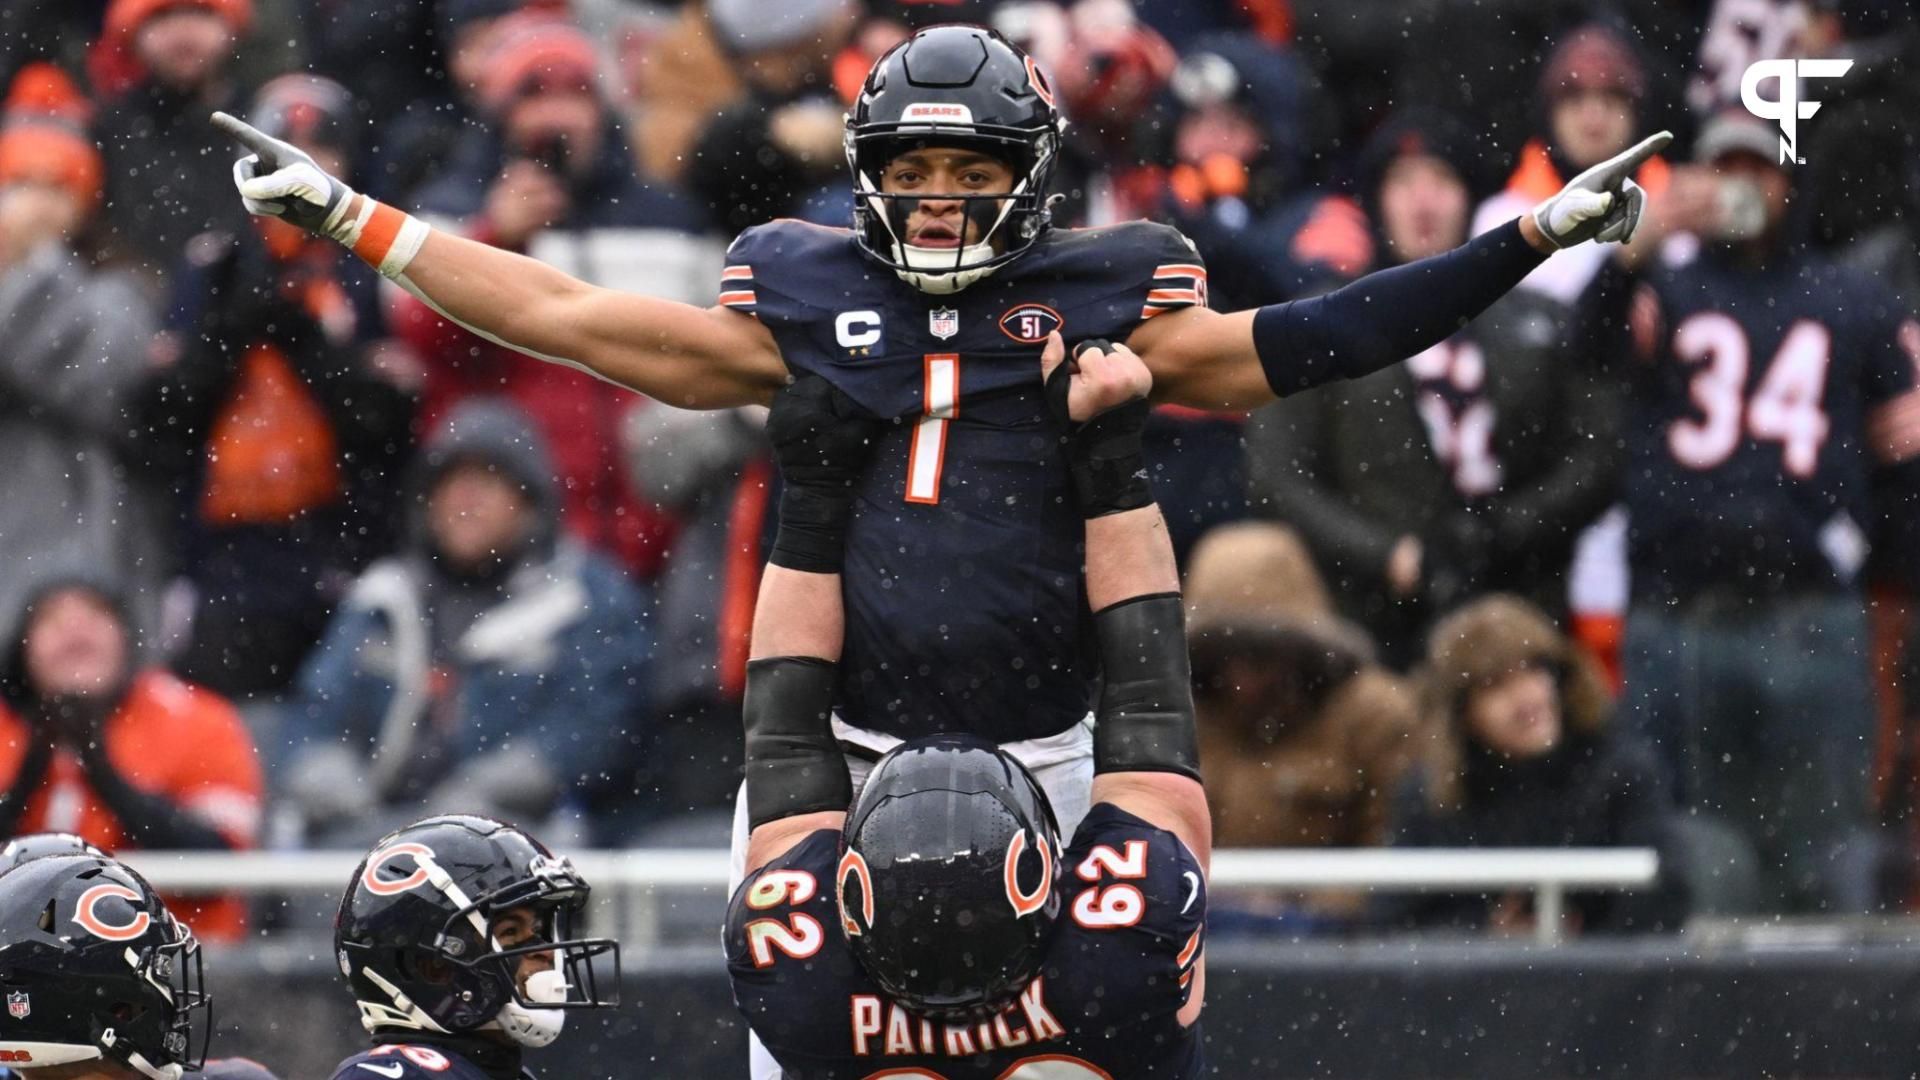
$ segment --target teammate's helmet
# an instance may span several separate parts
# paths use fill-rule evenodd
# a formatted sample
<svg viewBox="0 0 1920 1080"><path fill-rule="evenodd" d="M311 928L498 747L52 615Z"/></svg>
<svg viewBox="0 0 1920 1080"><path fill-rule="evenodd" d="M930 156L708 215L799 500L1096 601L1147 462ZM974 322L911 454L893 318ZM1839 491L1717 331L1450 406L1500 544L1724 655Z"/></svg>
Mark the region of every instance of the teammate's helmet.
<svg viewBox="0 0 1920 1080"><path fill-rule="evenodd" d="M14 1068L33 1068L105 1059L155 1080L172 1080L204 1063L211 1005L203 990L199 946L188 927L178 922L143 878L123 864L95 854L63 854L34 859L0 874L0 995L6 999L7 1017L0 1021L0 1051Z"/></svg>
<svg viewBox="0 0 1920 1080"><path fill-rule="evenodd" d="M356 870L338 912L335 930L336 959L354 994L368 1032L402 1029L451 1034L498 1028L523 1045L543 1046L558 1036L566 1010L618 1004L619 950L614 940L571 936L591 889L570 863L515 826L476 816L441 816L417 822L384 837ZM531 908L539 925L533 940L503 948L492 932L494 918L515 908ZM554 969L532 975L523 991L515 977L522 957L531 953L553 953ZM608 994L601 995L594 958L605 956L612 977Z"/></svg>
<svg viewBox="0 0 1920 1080"><path fill-rule="evenodd" d="M1011 1000L1038 973L1061 903L1053 881L1060 854L1057 824L1045 793L1022 765L991 742L965 735L943 734L903 743L878 762L848 818L836 889L845 934L863 969L884 991L914 1011L939 1015L978 1015Z"/></svg>
<svg viewBox="0 0 1920 1080"><path fill-rule="evenodd" d="M18 836L8 841L4 848L0 848L0 873L31 860L54 855L87 854L105 858L109 857L106 852L75 834L63 832L43 832Z"/></svg>
<svg viewBox="0 0 1920 1080"><path fill-rule="evenodd" d="M1045 77L1030 58L995 31L981 27L951 24L925 28L877 59L847 119L845 146L854 181L854 234L861 249L923 291L945 294L961 290L1028 251L1048 227L1047 191L1065 126ZM905 224L912 209L928 195L889 195L880 191L884 166L900 154L921 145L975 149L1008 163L1016 179L1011 195L937 195L938 199L963 201L966 219L981 226L978 242L949 249L906 245Z"/></svg>

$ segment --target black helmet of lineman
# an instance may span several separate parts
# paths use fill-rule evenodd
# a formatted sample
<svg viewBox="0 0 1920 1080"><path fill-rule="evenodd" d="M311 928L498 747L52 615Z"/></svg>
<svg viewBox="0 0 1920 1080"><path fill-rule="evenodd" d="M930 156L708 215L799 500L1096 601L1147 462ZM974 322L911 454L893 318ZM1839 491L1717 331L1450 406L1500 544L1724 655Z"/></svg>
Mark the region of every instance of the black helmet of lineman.
<svg viewBox="0 0 1920 1080"><path fill-rule="evenodd" d="M959 291L1027 252L1049 226L1048 188L1065 126L1047 82L1033 60L997 32L983 27L951 24L925 28L877 59L847 119L845 147L854 182L854 235L861 250L922 291L943 294ZM978 150L1007 163L1016 177L1011 195L938 195L964 203L964 217L980 229L976 243L933 249L905 244L906 220L925 195L889 195L880 190L884 167L901 153L924 145Z"/></svg>
<svg viewBox="0 0 1920 1080"><path fill-rule="evenodd" d="M993 743L970 736L945 733L904 743L878 762L848 817L836 888L844 933L865 972L888 994L916 1013L976 1017L1013 1000L1039 971L1062 903L1053 883L1060 853L1057 825L1047 796L1024 767Z"/></svg>
<svg viewBox="0 0 1920 1080"><path fill-rule="evenodd" d="M64 832L42 832L22 835L9 840L0 851L0 873L34 859L55 855L72 854L87 854L104 858L109 857L106 852L77 835Z"/></svg>
<svg viewBox="0 0 1920 1080"><path fill-rule="evenodd" d="M368 1033L412 1031L451 1034L498 1029L523 1046L545 1046L558 1036L568 1009L612 1006L618 1003L619 950L613 939L572 937L591 890L571 864L516 827L483 817L450 815L426 819L387 835L358 867L339 908L335 928L336 959L353 992ZM531 941L504 948L492 933L495 917L514 908L531 908L539 926ZM552 953L553 969L533 974L523 990L516 977L522 956L531 953ZM611 980L603 997L594 959L605 956Z"/></svg>
<svg viewBox="0 0 1920 1080"><path fill-rule="evenodd" d="M0 1024L0 1054L16 1070L100 1060L110 1061L154 1080L173 1080L203 1064L210 1025L210 1000L203 990L199 945L188 928L176 920L145 880L122 863L94 854L56 854L31 860L0 874L0 991L8 1012Z"/></svg>

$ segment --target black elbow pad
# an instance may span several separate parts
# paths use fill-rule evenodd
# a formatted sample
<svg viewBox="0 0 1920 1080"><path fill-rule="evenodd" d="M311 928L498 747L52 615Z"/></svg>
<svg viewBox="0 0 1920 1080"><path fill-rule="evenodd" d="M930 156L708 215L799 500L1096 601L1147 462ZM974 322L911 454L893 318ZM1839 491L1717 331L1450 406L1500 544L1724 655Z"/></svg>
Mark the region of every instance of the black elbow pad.
<svg viewBox="0 0 1920 1080"><path fill-rule="evenodd" d="M799 814L847 809L852 801L852 787L846 761L831 731L831 714L837 683L837 665L821 658L775 657L749 661L743 707L746 800L751 827Z"/></svg>
<svg viewBox="0 0 1920 1080"><path fill-rule="evenodd" d="M1104 669L1095 736L1095 774L1131 771L1172 772L1200 780L1183 602L1178 593L1144 595L1109 606L1093 616Z"/></svg>

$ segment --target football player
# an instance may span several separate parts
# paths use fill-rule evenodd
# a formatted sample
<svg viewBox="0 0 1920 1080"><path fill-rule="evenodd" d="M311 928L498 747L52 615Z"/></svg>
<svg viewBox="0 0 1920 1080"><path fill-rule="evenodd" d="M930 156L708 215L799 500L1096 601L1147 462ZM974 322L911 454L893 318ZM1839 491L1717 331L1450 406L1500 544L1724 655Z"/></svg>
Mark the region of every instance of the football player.
<svg viewBox="0 0 1920 1080"><path fill-rule="evenodd" d="M407 826L383 838L355 871L336 917L335 958L352 991L373 1046L342 1061L335 1080L515 1080L523 1076L522 1051L551 1044L561 1032L568 1010L614 1006L618 1001L619 949L612 939L573 937L574 925L588 902L589 885L568 862L513 825L475 816L438 816ZM600 977L611 979L603 996Z"/></svg>
<svg viewBox="0 0 1920 1080"><path fill-rule="evenodd" d="M1068 829L1085 809L1091 739L1086 726L1095 663L1079 570L1081 529L1070 508L1060 451L1042 423L1038 356L1051 335L1125 342L1151 369L1158 398L1205 408L1250 408L1324 381L1367 373L1438 343L1559 248L1591 240L1625 241L1636 227L1644 197L1627 176L1669 140L1664 132L1582 174L1530 212L1448 253L1383 271L1323 297L1223 315L1206 308L1206 272L1190 242L1170 228L1140 221L1092 231L1051 228L1049 188L1065 123L1035 62L994 32L967 25L927 27L878 59L848 117L845 140L857 207L851 230L780 221L744 231L731 247L712 309L596 289L526 257L452 235L352 191L298 149L220 113L213 121L250 151L234 168L245 206L331 236L451 319L483 336L547 360L574 365L674 406L709 409L767 401L792 373L821 374L865 410L890 419L845 540L847 628L837 711L850 750L871 760L905 737L962 730L1005 744L1037 772ZM830 548L776 547L773 562L806 571L842 558L837 540Z"/></svg>
<svg viewBox="0 0 1920 1080"><path fill-rule="evenodd" d="M1056 366L1048 406L1066 417L1073 500L1086 525L1086 582L1104 673L1095 734L1093 804L1065 849L1047 795L1019 760L977 735L947 734L908 739L880 759L857 796L829 724L840 645L840 584L833 573L769 567L757 610L745 705L751 872L731 898L725 939L736 1000L771 1059L756 1054L754 1076L793 1080L915 1077L931 1080L1199 1076L1209 821L1198 770L1180 588L1166 526L1148 488L1140 447L1150 376L1131 352L1097 343L1081 352L1078 373ZM854 483L878 425L859 419L858 408L821 380L806 376L776 397L768 425L787 484L820 489L825 503Z"/></svg>
<svg viewBox="0 0 1920 1080"><path fill-rule="evenodd" d="M64 1080L175 1080L188 1070L214 1080L273 1080L272 1073L245 1058L205 1062L210 1023L210 998L203 987L199 945L188 927L176 919L141 875L68 834L39 834L9 842L4 856L9 866L0 876L0 984L8 1013L0 1022L0 1067L26 1078L55 1072Z"/></svg>

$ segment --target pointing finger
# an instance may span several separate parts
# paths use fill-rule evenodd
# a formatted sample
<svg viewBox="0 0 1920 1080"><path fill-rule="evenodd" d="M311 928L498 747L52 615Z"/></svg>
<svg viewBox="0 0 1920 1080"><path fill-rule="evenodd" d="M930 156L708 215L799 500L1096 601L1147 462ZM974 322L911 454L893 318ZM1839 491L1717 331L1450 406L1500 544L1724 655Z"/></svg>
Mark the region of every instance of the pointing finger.
<svg viewBox="0 0 1920 1080"><path fill-rule="evenodd" d="M1613 182L1631 175L1647 160L1665 149L1673 140L1672 132L1663 130L1646 138L1621 155L1615 158L1608 178L1610 187Z"/></svg>
<svg viewBox="0 0 1920 1080"><path fill-rule="evenodd" d="M277 147L278 141L262 133L244 121L221 111L216 111L212 116L212 123L219 130L259 157L262 164L270 171L279 166Z"/></svg>

